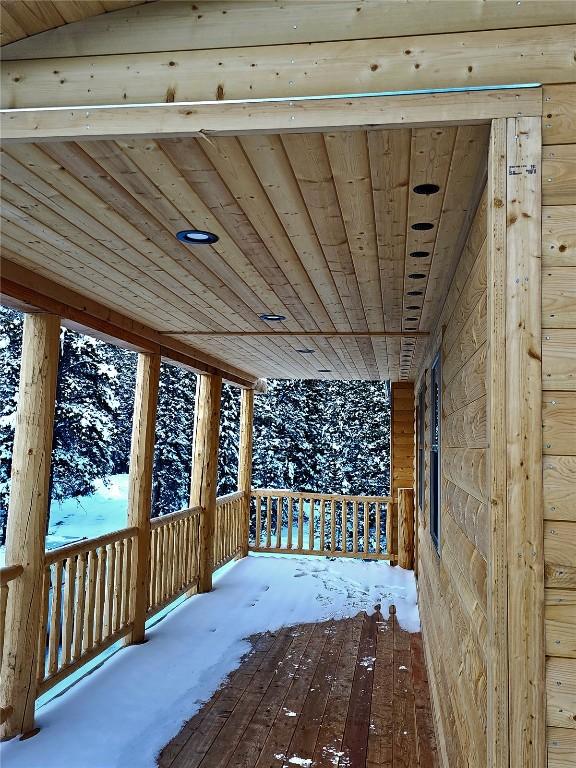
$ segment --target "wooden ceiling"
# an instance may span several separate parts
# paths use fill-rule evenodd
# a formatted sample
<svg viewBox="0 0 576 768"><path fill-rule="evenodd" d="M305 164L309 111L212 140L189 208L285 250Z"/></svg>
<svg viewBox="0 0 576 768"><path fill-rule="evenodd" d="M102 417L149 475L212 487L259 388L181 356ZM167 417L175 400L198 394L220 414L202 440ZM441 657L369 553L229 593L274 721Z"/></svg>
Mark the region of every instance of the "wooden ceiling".
<svg viewBox="0 0 576 768"><path fill-rule="evenodd" d="M141 4L147 0L1 0L0 5L1 20L0 45L6 45L15 41L91 17Z"/></svg>
<svg viewBox="0 0 576 768"><path fill-rule="evenodd" d="M53 143L9 146L4 153L2 197L3 254L6 258L260 377L409 380L428 339L369 334L431 330L438 315L484 181L489 127L471 126L185 139ZM174 233L191 227L208 230L220 236L215 245L189 246L178 242ZM416 185L433 183L440 188L434 195L415 194ZM284 323L266 323L257 316L262 312L285 315ZM413 229L421 221L434 225L428 230Z"/></svg>

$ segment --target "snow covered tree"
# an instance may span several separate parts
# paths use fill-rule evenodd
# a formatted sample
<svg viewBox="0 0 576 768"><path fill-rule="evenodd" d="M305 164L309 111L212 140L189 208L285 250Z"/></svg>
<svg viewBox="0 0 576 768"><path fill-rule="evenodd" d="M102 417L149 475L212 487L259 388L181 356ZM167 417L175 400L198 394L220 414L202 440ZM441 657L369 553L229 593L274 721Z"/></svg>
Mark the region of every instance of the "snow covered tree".
<svg viewBox="0 0 576 768"><path fill-rule="evenodd" d="M240 389L224 383L222 389L220 423L220 435L218 461L218 476L217 491L218 495L223 495L237 491L238 477L239 426L240 410Z"/></svg>
<svg viewBox="0 0 576 768"><path fill-rule="evenodd" d="M9 495L9 484L11 468L18 386L19 381L23 323L23 314L4 307L0 307L0 545L4 543Z"/></svg>
<svg viewBox="0 0 576 768"><path fill-rule="evenodd" d="M193 442L194 409L196 384L195 374L180 367L162 362L160 376L153 475L152 504L152 516L155 517L188 507L189 498Z"/></svg>
<svg viewBox="0 0 576 768"><path fill-rule="evenodd" d="M108 476L113 470L113 448L116 436L116 413L119 405L114 392L114 388L117 372L106 359L106 345L101 341L62 328L60 339L60 352L52 458L51 499L58 501L71 497L88 495L94 491L94 480Z"/></svg>
<svg viewBox="0 0 576 768"><path fill-rule="evenodd" d="M128 473L131 442L132 424L136 378L137 354L133 352L111 345L106 345L105 355L115 375L113 383L115 396L118 402L118 406L115 416L115 430L116 436L112 452L113 474L123 474Z"/></svg>

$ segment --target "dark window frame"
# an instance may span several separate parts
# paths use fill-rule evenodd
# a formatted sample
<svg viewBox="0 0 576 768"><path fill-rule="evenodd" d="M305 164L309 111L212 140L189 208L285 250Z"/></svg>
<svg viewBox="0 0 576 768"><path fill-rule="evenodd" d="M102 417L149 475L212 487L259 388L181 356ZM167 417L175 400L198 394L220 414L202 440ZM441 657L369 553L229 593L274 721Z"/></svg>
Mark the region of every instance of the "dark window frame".
<svg viewBox="0 0 576 768"><path fill-rule="evenodd" d="M426 431L425 426L426 404L425 398L426 392L425 377L418 393L417 406L417 481L418 503L420 511L424 511L425 505L425 435Z"/></svg>
<svg viewBox="0 0 576 768"><path fill-rule="evenodd" d="M430 404L430 502L430 534L436 549L439 553L441 514L441 424L442 392L442 364L440 351L439 350L434 359L431 369Z"/></svg>

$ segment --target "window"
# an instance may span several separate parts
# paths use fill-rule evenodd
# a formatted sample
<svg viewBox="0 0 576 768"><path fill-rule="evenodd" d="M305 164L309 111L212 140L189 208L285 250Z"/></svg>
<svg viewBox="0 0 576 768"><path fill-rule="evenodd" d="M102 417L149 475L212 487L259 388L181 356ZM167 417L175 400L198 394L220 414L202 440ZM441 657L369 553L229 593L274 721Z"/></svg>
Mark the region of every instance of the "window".
<svg viewBox="0 0 576 768"><path fill-rule="evenodd" d="M441 360L439 351L433 363L431 373L430 412L430 532L437 550L439 549L440 518L440 464L441 460L440 453L440 443L441 439L440 430L441 396Z"/></svg>
<svg viewBox="0 0 576 768"><path fill-rule="evenodd" d="M424 511L425 487L425 384L422 384L418 394L417 413L417 484L419 509Z"/></svg>

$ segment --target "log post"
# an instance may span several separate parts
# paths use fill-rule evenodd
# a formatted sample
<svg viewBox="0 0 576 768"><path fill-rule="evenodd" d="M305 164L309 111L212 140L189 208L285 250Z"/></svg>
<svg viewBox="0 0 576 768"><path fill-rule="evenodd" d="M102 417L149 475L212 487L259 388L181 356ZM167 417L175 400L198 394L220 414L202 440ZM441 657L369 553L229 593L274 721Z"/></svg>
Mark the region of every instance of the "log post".
<svg viewBox="0 0 576 768"><path fill-rule="evenodd" d="M413 568L414 562L414 492L412 488L400 488L398 491L398 566L409 570Z"/></svg>
<svg viewBox="0 0 576 768"><path fill-rule="evenodd" d="M213 548L216 507L218 451L220 422L220 411L222 380L221 375L198 375L196 394L193 459L190 498L190 507L201 506L199 553L199 579L198 592L209 592L212 588Z"/></svg>
<svg viewBox="0 0 576 768"><path fill-rule="evenodd" d="M391 495L392 499L387 510L392 513L387 516L386 534L387 538L387 548L397 556L398 552L398 489L414 486L415 421L414 383L410 382L393 382L391 392ZM390 562L395 565L396 558Z"/></svg>
<svg viewBox="0 0 576 768"><path fill-rule="evenodd" d="M244 493L242 504L244 526L241 556L244 557L248 555L252 472L253 419L254 394L253 390L243 389L241 393L240 427L239 450L238 489Z"/></svg>
<svg viewBox="0 0 576 768"><path fill-rule="evenodd" d="M57 316L45 314L30 314L25 317L23 337L18 403L12 462L6 545L6 566L23 565L23 573L10 585L11 593L7 608L1 707L9 712L1 731L2 740L11 738L19 733L28 734L34 729L34 709L36 697L36 665L39 641L39 624L46 531L48 514L52 441L58 368L60 320Z"/></svg>
<svg viewBox="0 0 576 768"><path fill-rule="evenodd" d="M150 530L152 483L157 405L160 369L160 354L141 354L138 358L133 418L129 478L128 509L128 526L138 527L138 532L131 600L133 628L126 640L126 644L134 644L143 642L145 638L145 623L148 606L148 588L150 565Z"/></svg>

